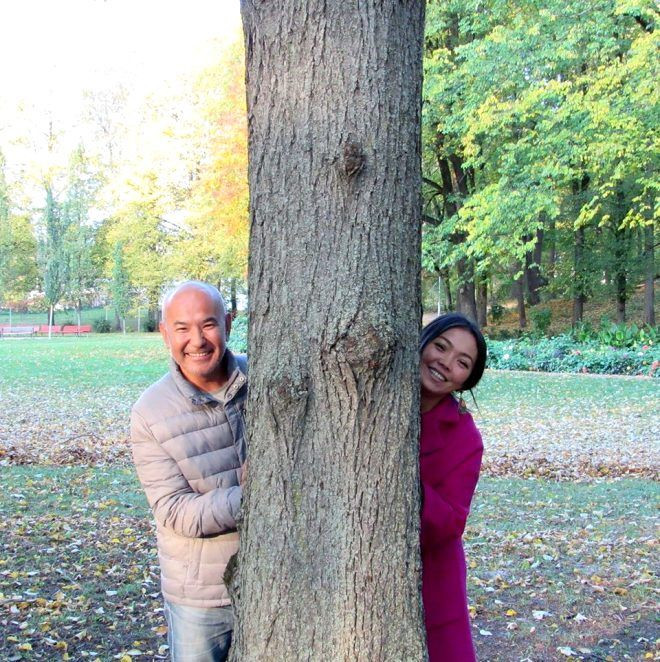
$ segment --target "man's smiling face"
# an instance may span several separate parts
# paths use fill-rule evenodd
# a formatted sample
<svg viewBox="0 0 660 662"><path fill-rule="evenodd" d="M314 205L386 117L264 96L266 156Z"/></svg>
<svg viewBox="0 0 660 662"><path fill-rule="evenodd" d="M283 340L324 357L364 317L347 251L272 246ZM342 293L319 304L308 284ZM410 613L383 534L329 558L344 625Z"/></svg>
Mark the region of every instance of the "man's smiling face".
<svg viewBox="0 0 660 662"><path fill-rule="evenodd" d="M214 391L221 387L227 378L223 359L231 325L231 318L226 315L221 299L216 301L212 295L201 287L191 284L181 288L167 301L164 310L164 319L160 326L160 331L173 359L179 366L186 379L199 388L206 391Z"/></svg>

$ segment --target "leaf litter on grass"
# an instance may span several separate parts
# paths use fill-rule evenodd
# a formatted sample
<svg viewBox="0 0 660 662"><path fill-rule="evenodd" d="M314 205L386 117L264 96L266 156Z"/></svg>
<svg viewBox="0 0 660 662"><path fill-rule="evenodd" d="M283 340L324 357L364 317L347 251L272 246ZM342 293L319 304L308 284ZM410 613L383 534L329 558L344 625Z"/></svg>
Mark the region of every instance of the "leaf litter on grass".
<svg viewBox="0 0 660 662"><path fill-rule="evenodd" d="M660 489L656 483L637 479L585 483L555 482L542 479L522 479L484 478L479 484L465 538L468 567L468 590L475 642L480 660L554 660L564 656L577 660L640 660L660 657L653 621L658 612L656 569L658 565L657 508L660 503Z"/></svg>
<svg viewBox="0 0 660 662"><path fill-rule="evenodd" d="M495 476L536 476L564 480L582 480L591 478L636 476L657 479L659 474L660 442L660 411L658 407L658 381L643 378L609 377L597 378L579 375L551 375L489 371L477 395L478 407L473 407L475 419L484 437L485 449L483 473ZM143 381L100 383L95 387L33 379L26 384L15 382L8 386L0 382L0 394L5 407L0 422L0 463L7 465L44 464L90 466L129 465L131 460L128 438L128 421L132 404L148 384L149 373Z"/></svg>
<svg viewBox="0 0 660 662"><path fill-rule="evenodd" d="M478 654L481 660L658 659L651 624L658 591L653 571L658 565L656 525L658 441L657 380L488 371L472 408L485 441L484 470L466 535L470 603ZM104 363L97 355L99 346L78 344L74 353L65 343L38 346L25 344L32 368L24 376L18 363L0 375L0 465L4 465L0 549L0 659L164 659L166 653L154 534L150 516L130 464L128 425L130 407L143 389L164 371L162 351L156 349L157 338L114 339L111 360ZM39 351L48 351L37 366ZM70 360L66 372L58 366Z"/></svg>
<svg viewBox="0 0 660 662"><path fill-rule="evenodd" d="M98 470L72 468L47 471L37 468L29 468L15 475L0 499L5 516L0 522L0 624L4 636L0 638L0 659L112 659L121 651L134 658L137 652L149 659L164 659L165 644L153 526L146 505L134 497L139 494L132 471L113 469L107 477Z"/></svg>

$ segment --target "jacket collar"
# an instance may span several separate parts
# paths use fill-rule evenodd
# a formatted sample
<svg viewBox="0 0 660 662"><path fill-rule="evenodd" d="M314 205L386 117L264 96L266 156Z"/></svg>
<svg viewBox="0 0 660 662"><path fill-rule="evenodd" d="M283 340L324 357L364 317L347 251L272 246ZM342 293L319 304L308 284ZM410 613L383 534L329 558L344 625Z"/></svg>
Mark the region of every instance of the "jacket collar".
<svg viewBox="0 0 660 662"><path fill-rule="evenodd" d="M206 392L199 389L185 378L180 369L179 365L170 357L169 371L179 391L195 405L200 405L212 402L217 402L211 393ZM246 377L241 371L233 354L229 349L226 349L224 359L226 363L228 378L228 387L226 393L226 403L233 398L247 381Z"/></svg>
<svg viewBox="0 0 660 662"><path fill-rule="evenodd" d="M460 414L459 411L458 402L454 396L451 394L442 399L435 407L422 415L425 420L450 423L454 423L458 422Z"/></svg>

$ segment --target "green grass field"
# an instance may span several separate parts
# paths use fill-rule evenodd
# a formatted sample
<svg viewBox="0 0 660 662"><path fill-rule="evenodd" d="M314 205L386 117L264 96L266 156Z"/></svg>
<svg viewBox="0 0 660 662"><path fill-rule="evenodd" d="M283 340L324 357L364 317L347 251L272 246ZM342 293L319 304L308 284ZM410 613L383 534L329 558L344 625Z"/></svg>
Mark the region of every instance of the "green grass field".
<svg viewBox="0 0 660 662"><path fill-rule="evenodd" d="M658 463L658 380L637 378L498 372L488 372L478 390L476 417L486 445L484 469L466 535L470 599L477 650L481 660L592 660L657 659L654 625L657 553ZM3 482L0 506L0 659L164 659L166 652L153 524L132 468L126 439L129 408L140 392L166 369L167 355L157 334L112 335L79 338L15 339L0 342L0 460Z"/></svg>

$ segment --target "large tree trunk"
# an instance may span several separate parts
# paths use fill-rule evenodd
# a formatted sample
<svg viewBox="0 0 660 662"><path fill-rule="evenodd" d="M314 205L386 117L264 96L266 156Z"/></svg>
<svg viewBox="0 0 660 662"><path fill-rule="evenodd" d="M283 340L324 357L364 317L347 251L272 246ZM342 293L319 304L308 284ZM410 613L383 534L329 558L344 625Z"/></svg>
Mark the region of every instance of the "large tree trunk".
<svg viewBox="0 0 660 662"><path fill-rule="evenodd" d="M645 259L644 322L655 327L654 292L655 264L654 261L654 228L651 222L644 228L644 255Z"/></svg>
<svg viewBox="0 0 660 662"><path fill-rule="evenodd" d="M250 388L247 414L250 464L245 494L238 569L237 625L232 656L240 660L424 660L425 652L420 592L418 454L419 385L417 348L420 313L420 101L424 3L374 0L357 3L327 3L323 0L263 2L244 0L242 7L246 44L249 144L250 222L249 282L250 294Z"/></svg>

